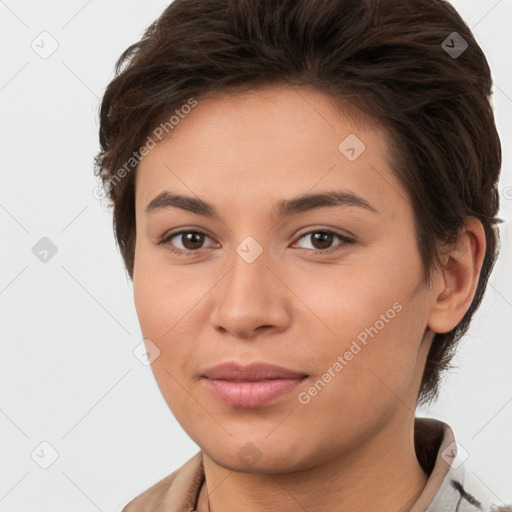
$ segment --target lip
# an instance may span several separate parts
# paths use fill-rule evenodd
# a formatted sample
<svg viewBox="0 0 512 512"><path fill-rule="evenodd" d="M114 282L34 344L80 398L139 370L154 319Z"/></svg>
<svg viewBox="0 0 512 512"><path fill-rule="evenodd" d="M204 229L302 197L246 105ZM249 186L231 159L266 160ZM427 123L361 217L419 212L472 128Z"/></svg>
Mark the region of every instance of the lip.
<svg viewBox="0 0 512 512"><path fill-rule="evenodd" d="M216 398L228 405L235 407L250 408L263 406L275 401L279 397L289 392L299 385L309 375L272 364L256 362L246 365L231 361L220 364L206 370L202 376L207 387Z"/></svg>
<svg viewBox="0 0 512 512"><path fill-rule="evenodd" d="M247 365L242 364L235 361L228 361L212 367L203 372L202 376L210 379L217 380L242 381L259 381L267 379L299 379L308 375L304 373L295 371L273 364L258 362L254 362Z"/></svg>

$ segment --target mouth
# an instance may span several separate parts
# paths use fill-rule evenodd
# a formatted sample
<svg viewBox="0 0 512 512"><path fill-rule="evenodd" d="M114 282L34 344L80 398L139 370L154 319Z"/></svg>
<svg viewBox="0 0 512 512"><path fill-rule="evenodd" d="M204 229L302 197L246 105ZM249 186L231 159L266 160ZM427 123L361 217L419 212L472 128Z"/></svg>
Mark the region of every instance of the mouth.
<svg viewBox="0 0 512 512"><path fill-rule="evenodd" d="M302 383L309 375L275 365L263 363L256 363L246 366L236 362L227 362L206 370L202 376L205 384L214 397L224 403L233 407L246 408L260 407L272 403L282 396L290 392Z"/></svg>

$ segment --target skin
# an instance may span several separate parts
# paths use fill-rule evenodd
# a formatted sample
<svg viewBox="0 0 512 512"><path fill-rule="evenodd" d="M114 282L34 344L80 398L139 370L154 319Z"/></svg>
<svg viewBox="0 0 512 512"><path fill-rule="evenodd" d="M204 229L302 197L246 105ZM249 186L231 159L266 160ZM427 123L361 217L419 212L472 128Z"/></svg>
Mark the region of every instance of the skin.
<svg viewBox="0 0 512 512"><path fill-rule="evenodd" d="M373 122L354 119L352 108L338 108L329 97L313 89L276 86L244 93L206 97L140 162L136 183L136 243L133 281L135 304L143 335L162 351L151 365L161 392L176 419L203 452L206 484L197 510L241 512L274 510L277 502L281 511L367 510L408 511L428 481L414 452L414 415L423 369L434 333L452 330L468 309L475 292L486 247L482 223L471 217L459 240L446 254L444 272L436 272L432 288L422 287L422 268L414 231L413 210L406 193L389 166L386 133ZM227 360L271 362L310 375L299 387L266 406L249 409L231 407L215 399L200 376L205 369ZM366 199L379 213L353 206L322 207L281 219L272 217L272 204L298 195L344 188ZM297 397L319 380L365 328L369 328L397 302L402 309L305 405ZM171 206L146 213L146 205L163 190L199 197L215 206L223 220L215 220ZM337 146L350 134L355 134L367 147L355 161L349 161ZM250 264L235 249L249 235L262 247L262 253ZM161 237L184 228L208 233L194 245L181 235L159 245ZM336 237L322 245L311 236L329 228L355 240L349 245ZM248 466L237 455L248 442L257 455ZM325 250L337 246L341 249L330 254L313 254L312 249ZM180 256L169 251L172 246L193 255Z"/></svg>

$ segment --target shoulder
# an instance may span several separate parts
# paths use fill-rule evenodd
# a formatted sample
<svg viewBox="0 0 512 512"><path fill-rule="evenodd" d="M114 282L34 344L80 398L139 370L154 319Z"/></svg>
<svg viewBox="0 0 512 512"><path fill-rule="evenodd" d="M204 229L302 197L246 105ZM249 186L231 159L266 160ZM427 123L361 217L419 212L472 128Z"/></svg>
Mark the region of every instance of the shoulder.
<svg viewBox="0 0 512 512"><path fill-rule="evenodd" d="M201 452L199 451L181 466L134 498L122 509L122 512L157 512L169 510L171 505L186 506L190 499L194 499L199 490L204 474L203 469Z"/></svg>

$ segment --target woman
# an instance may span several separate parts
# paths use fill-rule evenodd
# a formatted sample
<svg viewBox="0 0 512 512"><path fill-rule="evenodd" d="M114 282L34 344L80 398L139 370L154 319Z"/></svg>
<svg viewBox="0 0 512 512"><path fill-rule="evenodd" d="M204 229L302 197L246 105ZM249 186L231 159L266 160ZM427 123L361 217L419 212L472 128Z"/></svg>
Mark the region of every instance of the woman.
<svg viewBox="0 0 512 512"><path fill-rule="evenodd" d="M500 505L472 475L447 423L415 416L416 405L433 401L439 394L440 378L481 301L498 252L498 182L501 163L501 147L489 101L492 83L488 63L466 24L447 2L428 0L175 0L136 43L123 53L102 101L97 171L113 205L115 234L134 287L135 305L155 378L172 413L201 450L180 468L130 502L123 511L245 511L278 510L492 511Z"/></svg>

